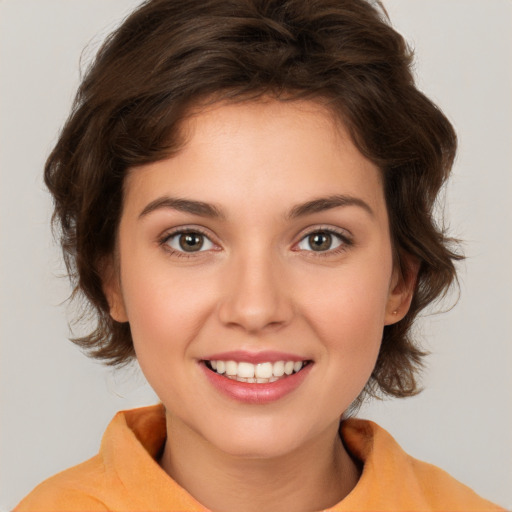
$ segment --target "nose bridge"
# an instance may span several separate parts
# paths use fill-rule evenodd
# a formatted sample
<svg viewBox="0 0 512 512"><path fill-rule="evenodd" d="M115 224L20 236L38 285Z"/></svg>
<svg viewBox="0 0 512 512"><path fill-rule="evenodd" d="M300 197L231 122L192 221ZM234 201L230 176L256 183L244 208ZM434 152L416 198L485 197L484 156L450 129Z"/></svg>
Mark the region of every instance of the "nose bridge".
<svg viewBox="0 0 512 512"><path fill-rule="evenodd" d="M232 255L225 281L225 292L219 307L219 318L225 325L238 326L248 332L253 333L270 328L277 328L284 325L290 320L292 313L292 305L286 292L285 271L279 257L268 250L252 247Z"/></svg>

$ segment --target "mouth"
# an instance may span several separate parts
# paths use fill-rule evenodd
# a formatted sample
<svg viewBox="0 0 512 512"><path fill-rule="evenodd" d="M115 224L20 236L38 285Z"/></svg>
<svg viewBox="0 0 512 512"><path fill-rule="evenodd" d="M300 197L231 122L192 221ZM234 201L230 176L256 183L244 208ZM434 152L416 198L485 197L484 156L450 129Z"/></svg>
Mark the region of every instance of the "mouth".
<svg viewBox="0 0 512 512"><path fill-rule="evenodd" d="M276 382L287 378L300 372L313 362L310 360L297 361L285 360L272 362L268 361L255 364L244 361L237 362L232 360L203 360L204 365L211 371L226 378L239 382L254 384L266 384Z"/></svg>

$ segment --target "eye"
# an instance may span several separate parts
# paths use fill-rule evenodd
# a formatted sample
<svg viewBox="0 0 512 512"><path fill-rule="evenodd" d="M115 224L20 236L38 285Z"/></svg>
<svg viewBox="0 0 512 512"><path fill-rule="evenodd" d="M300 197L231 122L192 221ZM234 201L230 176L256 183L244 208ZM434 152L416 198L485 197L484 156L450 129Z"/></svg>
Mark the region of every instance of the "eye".
<svg viewBox="0 0 512 512"><path fill-rule="evenodd" d="M331 231L324 230L320 230L311 233L306 236L299 242L298 247L301 250L319 252L324 252L336 249L343 245L349 243L342 236Z"/></svg>
<svg viewBox="0 0 512 512"><path fill-rule="evenodd" d="M196 231L189 231L183 232L176 232L167 236L162 242L167 245L172 249L176 251L189 253L205 251L211 250L215 247L212 241L205 235Z"/></svg>

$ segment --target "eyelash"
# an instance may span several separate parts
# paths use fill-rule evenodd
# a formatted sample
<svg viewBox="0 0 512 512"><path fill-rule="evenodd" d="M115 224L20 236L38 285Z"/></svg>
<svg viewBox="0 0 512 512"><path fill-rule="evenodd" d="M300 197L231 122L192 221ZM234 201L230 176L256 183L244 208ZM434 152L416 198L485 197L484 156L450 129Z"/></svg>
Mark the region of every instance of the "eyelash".
<svg viewBox="0 0 512 512"><path fill-rule="evenodd" d="M307 256L316 257L327 257L341 254L354 245L352 238L348 235L346 231L337 230L331 227L327 228L319 227L303 234L298 243L293 245L298 245L307 238L315 234L322 233L333 236L341 242L339 246L334 249L330 249L325 251L303 250L296 250L296 252L312 253ZM171 248L168 244L169 240L177 236L189 233L198 234L202 235L213 244L216 245L211 240L209 235L205 231L198 227L191 228L179 228L162 236L158 242L160 246L172 256L183 258L190 258L197 257L198 253L208 251L191 251L189 253Z"/></svg>
<svg viewBox="0 0 512 512"><path fill-rule="evenodd" d="M169 255L174 256L181 258L190 258L197 257L197 254L204 251L192 251L188 253L184 251L181 251L174 249L168 245L169 240L177 236L189 233L194 234L200 234L208 240L215 245L211 240L209 235L205 231L198 227L188 228L178 228L175 230L167 233L158 240L159 244Z"/></svg>
<svg viewBox="0 0 512 512"><path fill-rule="evenodd" d="M331 249L324 251L304 250L303 252L307 253L308 257L330 257L338 255L346 251L355 244L351 236L344 230L340 230L330 227L321 227L321 226L309 231L308 231L302 235L298 243L300 243L312 235L320 233L327 234L332 236L340 241L340 245L334 249Z"/></svg>

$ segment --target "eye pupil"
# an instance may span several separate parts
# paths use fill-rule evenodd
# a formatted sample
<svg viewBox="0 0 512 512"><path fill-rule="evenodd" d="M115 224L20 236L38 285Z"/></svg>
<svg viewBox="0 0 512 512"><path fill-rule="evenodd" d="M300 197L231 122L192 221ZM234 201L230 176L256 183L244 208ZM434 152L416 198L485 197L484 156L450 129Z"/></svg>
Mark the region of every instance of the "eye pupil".
<svg viewBox="0 0 512 512"><path fill-rule="evenodd" d="M315 251L320 251L329 250L331 246L332 242L332 235L328 233L324 232L316 232L318 233L311 234L308 238L309 243L311 248Z"/></svg>
<svg viewBox="0 0 512 512"><path fill-rule="evenodd" d="M182 249L187 252L192 252L197 251L201 249L204 243L204 238L202 234L196 233L182 233L179 238L179 244Z"/></svg>

